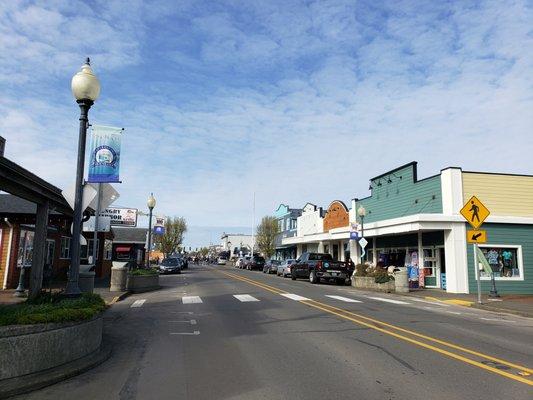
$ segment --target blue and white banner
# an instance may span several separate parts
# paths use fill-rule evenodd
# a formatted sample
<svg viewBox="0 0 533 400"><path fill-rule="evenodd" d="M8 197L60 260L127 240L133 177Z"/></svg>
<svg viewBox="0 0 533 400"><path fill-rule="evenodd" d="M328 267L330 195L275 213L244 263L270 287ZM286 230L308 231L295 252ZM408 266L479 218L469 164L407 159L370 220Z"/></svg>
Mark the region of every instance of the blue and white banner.
<svg viewBox="0 0 533 400"><path fill-rule="evenodd" d="M120 158L121 138L123 129L114 127L92 125L92 132L90 150L90 158L88 178L88 182L99 183L115 183L120 182L119 176Z"/></svg>

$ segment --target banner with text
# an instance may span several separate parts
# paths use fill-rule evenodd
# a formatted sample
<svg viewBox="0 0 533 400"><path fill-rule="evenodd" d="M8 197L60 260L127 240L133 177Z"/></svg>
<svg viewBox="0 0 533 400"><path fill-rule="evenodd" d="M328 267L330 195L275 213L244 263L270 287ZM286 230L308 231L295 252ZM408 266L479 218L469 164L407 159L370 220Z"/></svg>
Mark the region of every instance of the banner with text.
<svg viewBox="0 0 533 400"><path fill-rule="evenodd" d="M99 183L115 183L120 182L119 177L120 157L121 139L123 128L93 125L92 130L90 150L90 158L88 178L88 182Z"/></svg>
<svg viewBox="0 0 533 400"><path fill-rule="evenodd" d="M110 217L111 220L110 225L113 226L120 226L137 227L137 209L123 208L114 208L110 207L103 210L100 214L100 216L105 217Z"/></svg>

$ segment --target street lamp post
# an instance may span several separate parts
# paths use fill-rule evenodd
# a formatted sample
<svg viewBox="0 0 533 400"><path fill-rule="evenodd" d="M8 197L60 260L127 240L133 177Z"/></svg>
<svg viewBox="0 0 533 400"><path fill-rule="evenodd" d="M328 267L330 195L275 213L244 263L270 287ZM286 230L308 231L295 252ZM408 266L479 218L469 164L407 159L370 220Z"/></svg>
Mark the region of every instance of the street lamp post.
<svg viewBox="0 0 533 400"><path fill-rule="evenodd" d="M80 108L80 117L77 166L76 173L74 206L72 236L71 261L68 280L65 291L66 296L77 296L81 294L78 284L80 260L80 240L82 220L82 212L83 184L86 140L88 121L88 113L90 108L98 97L100 92L100 84L98 79L93 73L90 64L90 59L87 58L85 64L81 67L81 71L74 75L71 82L71 86L72 92Z"/></svg>
<svg viewBox="0 0 533 400"><path fill-rule="evenodd" d="M151 233L152 227L152 213L154 208L156 204L156 200L152 193L151 193L147 201L147 205L149 209L149 220L148 239L148 243L147 256L146 267L149 268L150 266L150 259L151 241L152 231Z"/></svg>

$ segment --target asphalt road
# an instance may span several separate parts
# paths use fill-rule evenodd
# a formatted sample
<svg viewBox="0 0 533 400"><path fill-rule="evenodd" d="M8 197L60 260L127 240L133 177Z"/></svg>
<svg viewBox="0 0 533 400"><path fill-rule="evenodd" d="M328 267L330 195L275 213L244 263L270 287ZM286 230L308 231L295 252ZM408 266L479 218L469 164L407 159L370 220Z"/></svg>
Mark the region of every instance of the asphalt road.
<svg viewBox="0 0 533 400"><path fill-rule="evenodd" d="M514 316L504 316L480 310L417 300L409 297L364 292L328 284L317 285L228 267L194 266L180 275L162 276L162 290L132 296L114 305L106 314L106 337L114 346L113 356L99 367L66 381L19 398L34 399L189 399L193 400L234 399L432 399L533 399L533 320Z"/></svg>

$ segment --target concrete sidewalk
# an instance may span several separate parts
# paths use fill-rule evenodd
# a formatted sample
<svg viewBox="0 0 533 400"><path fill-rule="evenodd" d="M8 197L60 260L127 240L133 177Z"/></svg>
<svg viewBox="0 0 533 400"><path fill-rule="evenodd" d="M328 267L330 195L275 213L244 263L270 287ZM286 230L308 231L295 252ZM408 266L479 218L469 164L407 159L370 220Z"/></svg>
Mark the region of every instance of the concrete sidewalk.
<svg viewBox="0 0 533 400"><path fill-rule="evenodd" d="M490 298L487 293L482 295L482 304L477 304L477 294L460 294L448 293L439 289L416 289L408 293L402 293L401 295L418 297L423 299L458 305L478 308L490 311L516 314L527 317L533 318L533 295L502 295L498 298Z"/></svg>

